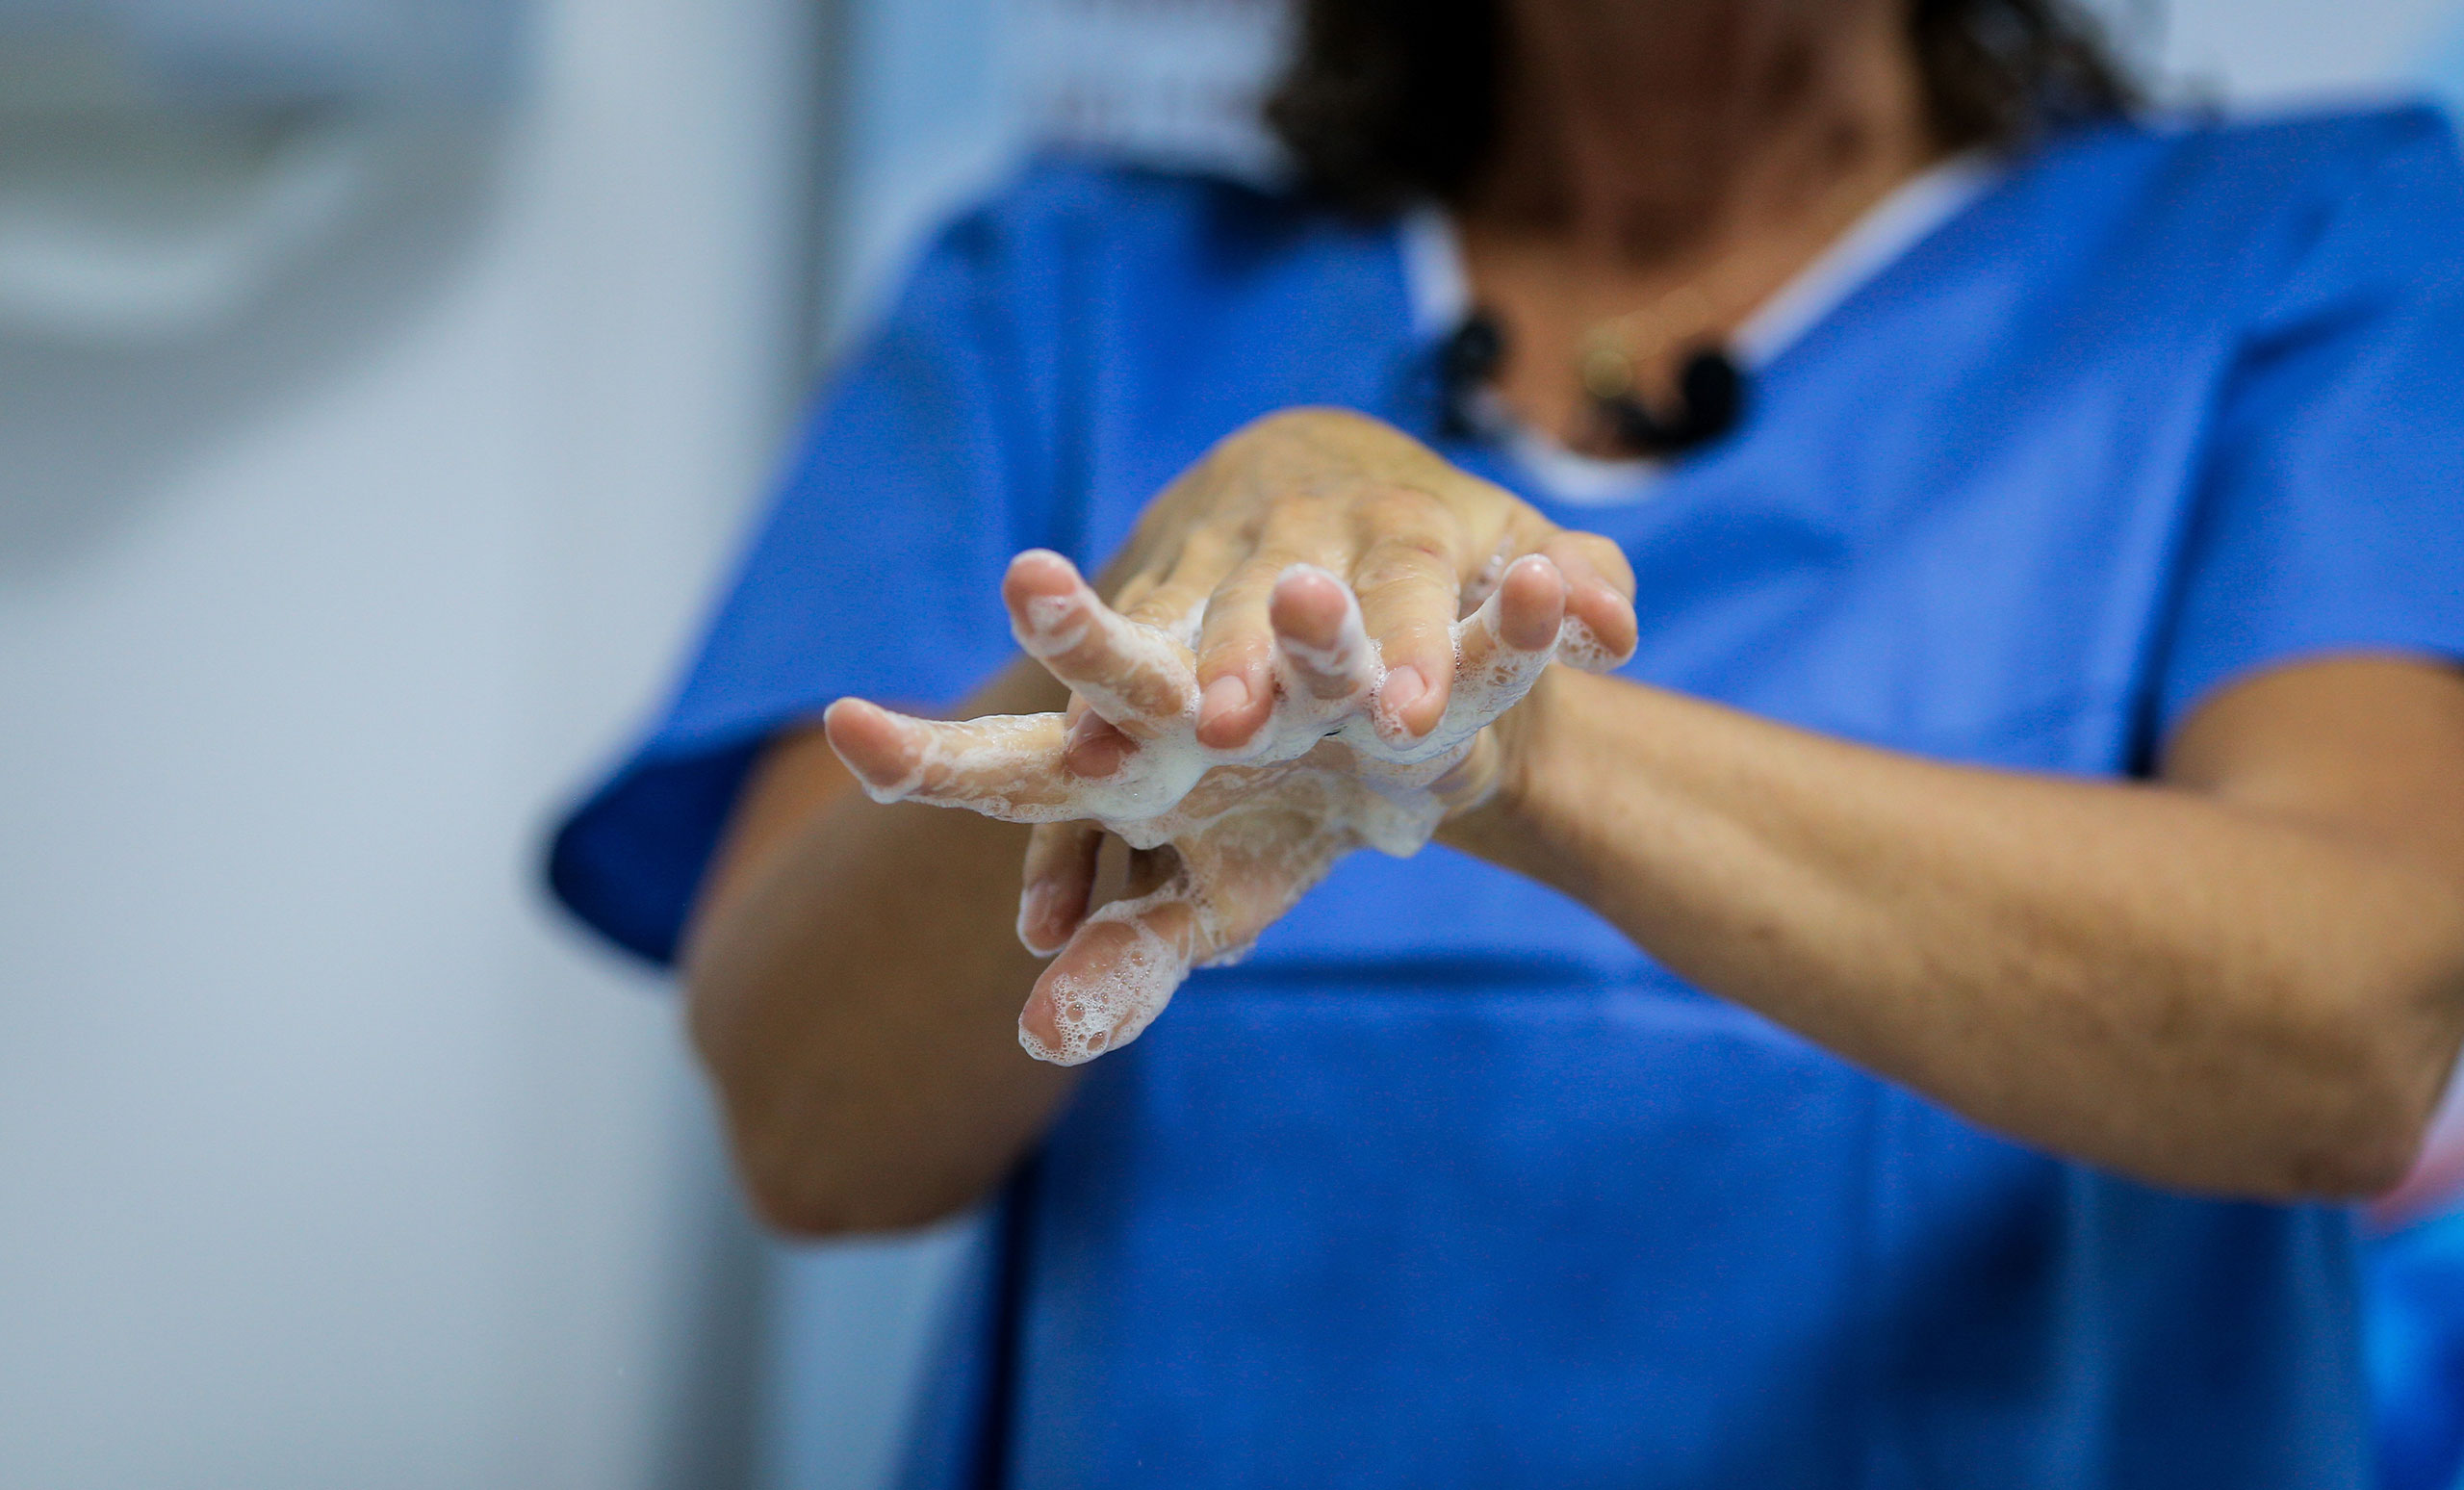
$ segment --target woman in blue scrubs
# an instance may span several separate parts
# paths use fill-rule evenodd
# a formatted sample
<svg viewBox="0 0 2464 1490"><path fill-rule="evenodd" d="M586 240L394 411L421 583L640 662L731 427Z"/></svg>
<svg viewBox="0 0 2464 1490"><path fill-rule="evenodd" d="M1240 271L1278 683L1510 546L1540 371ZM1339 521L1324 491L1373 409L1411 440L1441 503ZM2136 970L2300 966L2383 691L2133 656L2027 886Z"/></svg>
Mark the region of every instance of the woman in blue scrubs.
<svg viewBox="0 0 2464 1490"><path fill-rule="evenodd" d="M2418 111L2243 124L2134 123L2082 29L2036 0L1316 0L1275 115L1301 177L1289 193L1052 160L949 227L816 411L784 489L664 721L558 835L552 873L567 901L626 946L684 964L693 1019L757 1202L783 1227L818 1234L917 1224L1001 1194L1001 1222L918 1443L917 1484L2342 1486L2367 1477L2348 1198L2401 1175L2464 1028L2464 183L2444 126ZM1296 559L1349 581L1390 665L1377 705L1409 734L1443 706L1443 625L1518 551L1554 558L1569 606L1636 640L1615 677L1554 669L1481 740L1477 787L1419 857L1349 856L1232 966L1199 972L1138 1043L1066 1070L1021 1053L1017 1011L1043 969L1014 930L1027 831L972 814L869 802L814 723L843 694L970 714L1061 709L1066 690L1009 649L1003 576L1026 548L1067 554L1138 620L1208 603L1194 666L1200 735L1237 743L1283 706L1261 660L1296 630L1261 599ZM1089 835L1041 829L1023 931L1045 946L1082 927ZM921 732L869 712L839 742L870 776L911 764ZM1138 744L1095 718L1048 768L1098 779ZM1129 864L1132 891L1170 873L1162 854ZM1102 692L1116 657L1064 666Z"/></svg>

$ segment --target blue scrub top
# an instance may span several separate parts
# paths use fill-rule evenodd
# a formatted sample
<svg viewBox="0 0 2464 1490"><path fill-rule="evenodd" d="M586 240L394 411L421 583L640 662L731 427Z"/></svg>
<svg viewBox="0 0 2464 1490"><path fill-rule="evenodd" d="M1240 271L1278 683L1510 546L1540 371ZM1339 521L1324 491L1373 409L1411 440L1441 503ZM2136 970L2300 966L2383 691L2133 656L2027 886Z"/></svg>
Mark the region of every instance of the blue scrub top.
<svg viewBox="0 0 2464 1490"><path fill-rule="evenodd" d="M1243 421L1290 404L1348 404L1435 439L1450 458L1625 546L1639 578L1642 645L1627 676L1818 730L1944 759L2102 777L2141 771L2169 728L2220 682L2285 658L2358 647L2464 655L2464 195L2452 141L2428 110L2234 125L2101 126L2043 142L1760 370L1744 427L1624 506L1559 505L1495 448L1439 437L1429 343L1414 330L1396 231L1219 182L1048 160L939 236L882 327L822 398L781 496L665 719L557 837L552 879L575 910L626 946L664 959L752 754L840 694L947 706L1010 657L996 584L1009 554L1040 544L1098 564L1163 483ZM2013 1145L1674 978L1578 904L1437 847L1408 861L1355 856L1233 969L1200 972L1138 1045L1099 1061L1007 1205L976 1322L959 1331L913 1469L916 1484L1553 1486L2351 1486L2367 1470L2349 1229L2342 1213L2179 1197Z"/></svg>
<svg viewBox="0 0 2464 1490"><path fill-rule="evenodd" d="M2464 1209L2458 1209L2374 1241L2364 1249L2363 1264L2367 1352L2374 1391L2382 1490L2456 1490L2464 1481Z"/></svg>

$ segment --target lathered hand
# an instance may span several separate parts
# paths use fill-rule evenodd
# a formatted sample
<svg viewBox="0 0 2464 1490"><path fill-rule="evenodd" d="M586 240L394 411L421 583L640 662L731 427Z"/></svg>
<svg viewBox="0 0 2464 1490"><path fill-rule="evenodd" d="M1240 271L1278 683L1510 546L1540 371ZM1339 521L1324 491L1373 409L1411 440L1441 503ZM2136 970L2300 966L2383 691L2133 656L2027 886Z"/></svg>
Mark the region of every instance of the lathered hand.
<svg viewBox="0 0 2464 1490"><path fill-rule="evenodd" d="M1263 726L1234 749L1200 744L1194 651L1202 613L1170 629L1131 621L1109 608L1059 554L1032 551L1014 561L1004 591L1018 642L1075 694L1069 713L936 723L843 699L826 716L830 740L874 799L958 807L1040 827L1029 851L1018 930L1031 951L1060 954L1039 981L1020 1018L1021 1044L1041 1059L1073 1066L1134 1040L1161 1011L1192 967L1234 962L1345 855L1364 845L1403 857L1423 847L1445 817L1485 797L1499 770L1486 727L1526 696L1553 660L1600 671L1623 661L1567 612L1567 582L1550 557L1530 555L1509 565L1450 631L1455 667L1443 716L1424 734L1401 729L1377 705L1384 668L1351 590L1329 573L1296 564L1274 583L1270 607L1275 645L1275 702ZM1105 831L1137 850L1132 895L1088 913Z"/></svg>

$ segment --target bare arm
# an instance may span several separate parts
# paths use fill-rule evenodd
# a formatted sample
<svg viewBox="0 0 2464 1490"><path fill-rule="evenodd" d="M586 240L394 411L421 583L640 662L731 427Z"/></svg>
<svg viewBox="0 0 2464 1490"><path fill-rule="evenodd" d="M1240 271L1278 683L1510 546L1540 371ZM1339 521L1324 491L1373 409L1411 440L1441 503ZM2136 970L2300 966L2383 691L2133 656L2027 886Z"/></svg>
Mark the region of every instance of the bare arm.
<svg viewBox="0 0 2464 1490"><path fill-rule="evenodd" d="M785 1231L820 1234L918 1225L964 1208L991 1188L1040 1134L1074 1083L1074 1073L1031 1060L1017 1045L1016 1014L1040 969L1013 929L1027 830L972 814L867 801L816 730L786 736L767 753L747 787L695 917L683 961L693 1036L721 1097L747 1186L763 1217ZM1040 670L1022 662L977 698L968 711L1018 712L1060 707L1064 695Z"/></svg>
<svg viewBox="0 0 2464 1490"><path fill-rule="evenodd" d="M2107 784L1953 767L1833 740L1648 687L1558 672L1513 716L1505 790L1448 830L1458 845L1559 887L1601 912L1674 970L1982 1123L2034 1144L2174 1187L2275 1198L2370 1195L2402 1178L2464 1034L2464 679L2425 662L2350 658L2288 667L2227 688L2182 729L2158 785Z"/></svg>
<svg viewBox="0 0 2464 1490"><path fill-rule="evenodd" d="M1034 1143L1073 1081L1020 1049L1021 1014L1041 967L1020 945L1021 931L1050 951L1068 943L1089 915L1096 867L1091 828L1055 822L1036 831L917 806L877 807L814 729L774 745L749 782L694 917L683 958L692 1029L730 1121L735 1154L757 1207L783 1230L824 1233L920 1224L971 1204ZM1388 663L1422 669L1426 686L1394 708L1417 735L1438 727L1452 689L1449 632L1465 581L1520 554L1549 553L1576 581L1549 599L1539 629L1553 638L1560 611L1583 620L1618 653L1632 646L1623 558L1602 540L1562 533L1500 490L1470 482L1406 437L1353 414L1303 411L1270 418L1233 436L1160 496L1103 586L1134 618L1165 624L1205 605L1203 685L1237 676L1248 684L1236 701L1214 689L1195 718L1209 743L1234 744L1256 733L1271 706L1270 601L1290 562L1342 554L1333 571L1356 589ZM1017 665L962 713L1026 713L1060 708L1066 697L1052 674L1090 681L1121 661L1095 641ZM839 708L830 731L893 781L908 771L897 726L878 711ZM1015 621L1034 630L1036 607L1074 594L1078 578L1049 564L1014 567L1005 589ZM1136 743L1109 727L1079 732L1055 776L1105 777ZM1133 857L1127 890L1136 895L1171 867L1169 855ZM1117 954L1097 929L1053 965ZM1031 888L1024 927L1018 913L1022 856ZM1275 874L1258 875L1257 899L1273 902Z"/></svg>
<svg viewBox="0 0 2464 1490"><path fill-rule="evenodd" d="M1455 843L1583 899L1680 973L2018 1140L2173 1186L2263 1196L2369 1194L2400 1178L2464 1033L2464 681L2428 663L2350 658L2282 669L2225 690L2179 732L2157 785L2104 784L1962 768L1850 745L1654 689L1557 670L1487 733L1471 763L1496 794L1448 828ZM1014 1017L1039 975L1013 930L1023 831L964 813L873 806L814 733L775 750L742 807L687 954L695 1033L723 1094L756 1198L783 1226L825 1231L913 1224L962 1207L991 1186L1050 1119L1071 1080L1018 1050ZM1253 738L1276 705L1267 667L1285 627L1267 603L1296 561L1347 578L1390 671L1436 687L1374 699L1410 737L1427 733L1446 706L1446 675L1433 653L1468 586L1502 554L1547 553L1567 578L1564 605L1631 638L1622 555L1554 529L1505 496L1359 417L1301 410L1236 434L1157 503L1125 563L1124 608L1160 619L1208 604L1194 667L1199 739L1228 749ZM1052 823L1028 860L1028 905L1053 907L1030 932L1046 946L1082 933L1091 861ZM1021 666L978 704L1000 713L1057 707L1061 689ZM1101 773L1136 740L1083 732L1048 774ZM860 714L885 780L907 770L878 711Z"/></svg>

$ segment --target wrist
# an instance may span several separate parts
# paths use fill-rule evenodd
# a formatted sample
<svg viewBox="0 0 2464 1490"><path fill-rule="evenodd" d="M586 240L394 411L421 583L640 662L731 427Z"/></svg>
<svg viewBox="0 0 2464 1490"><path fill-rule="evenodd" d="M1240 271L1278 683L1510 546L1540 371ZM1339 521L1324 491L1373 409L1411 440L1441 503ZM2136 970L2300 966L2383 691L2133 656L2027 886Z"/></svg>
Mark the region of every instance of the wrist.
<svg viewBox="0 0 2464 1490"><path fill-rule="evenodd" d="M1550 667L1528 695L1489 728L1483 744L1492 754L1489 782L1477 800L1440 826L1438 840L1490 861L1528 872L1549 834L1550 804L1565 774L1560 759L1568 711L1584 686L1600 681L1568 667Z"/></svg>

